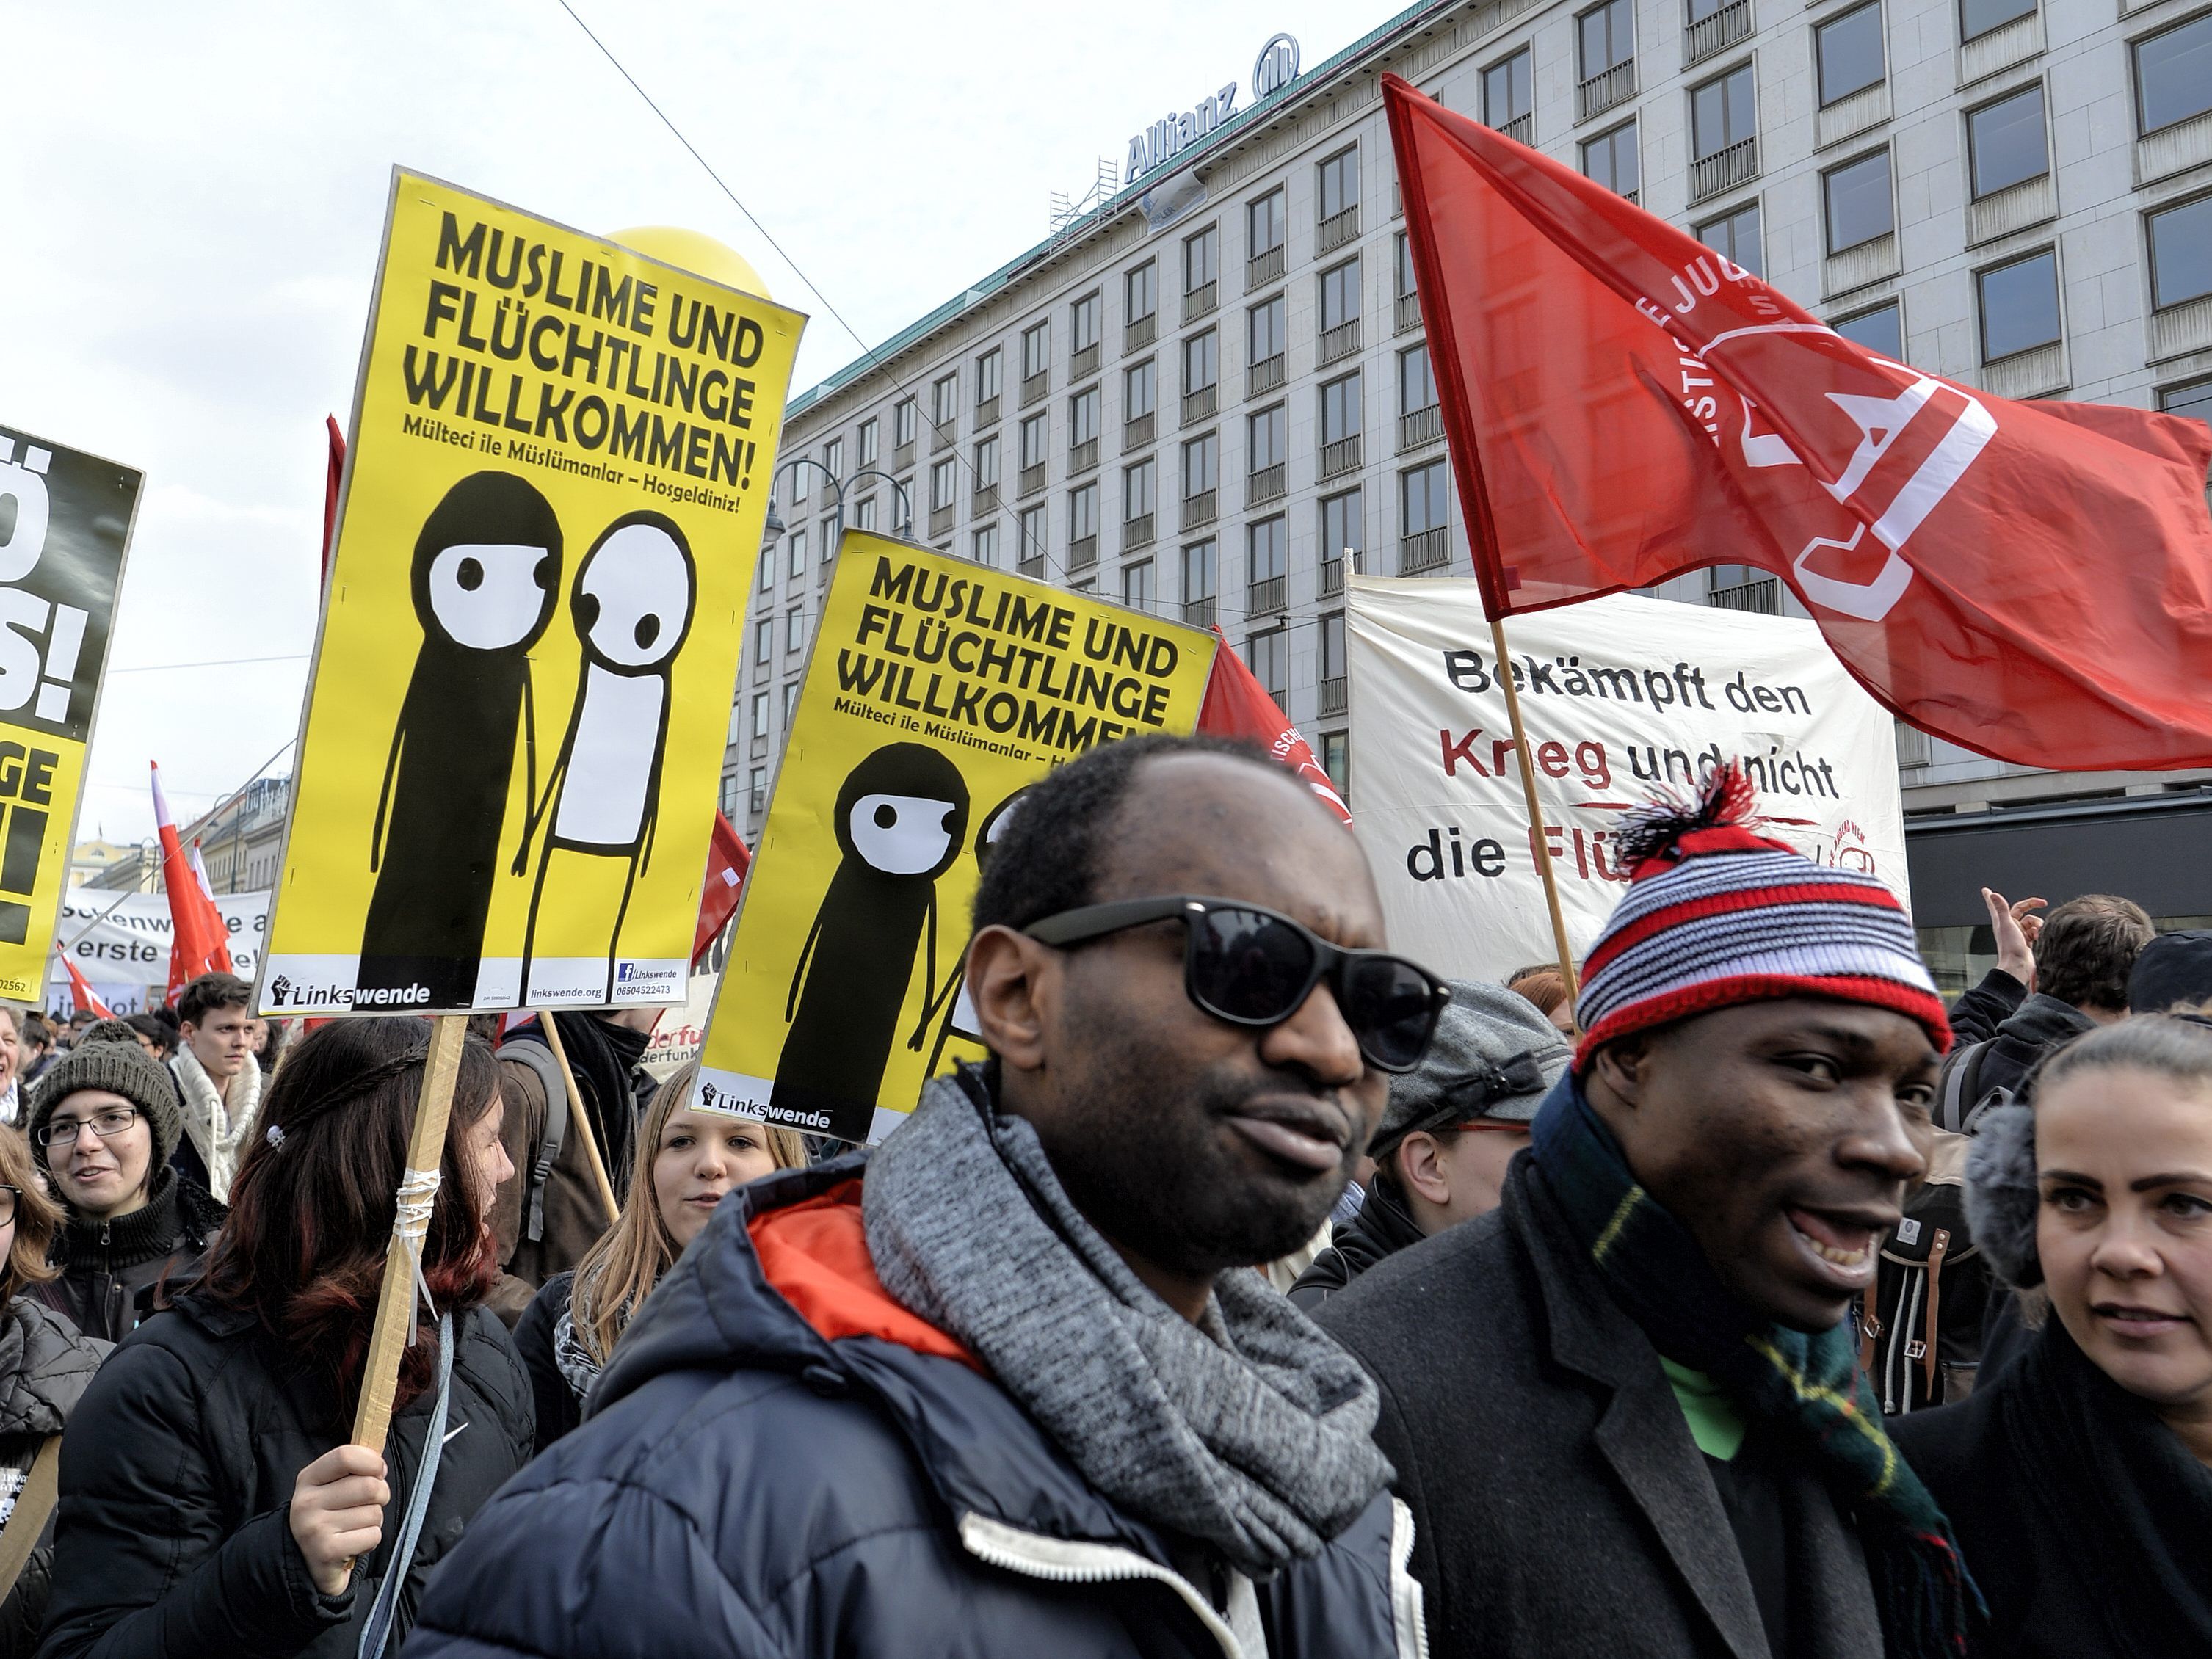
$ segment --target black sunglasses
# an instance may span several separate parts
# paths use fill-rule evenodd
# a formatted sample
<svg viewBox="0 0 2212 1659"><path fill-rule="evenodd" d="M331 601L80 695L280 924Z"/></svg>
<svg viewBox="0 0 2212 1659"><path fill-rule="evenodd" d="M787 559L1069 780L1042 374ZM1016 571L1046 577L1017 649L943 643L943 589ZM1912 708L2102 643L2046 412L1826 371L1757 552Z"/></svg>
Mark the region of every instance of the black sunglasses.
<svg viewBox="0 0 2212 1659"><path fill-rule="evenodd" d="M1402 1073L1416 1067L1426 1050L1451 991L1442 980L1410 961L1382 951L1344 949L1322 939L1295 920L1264 907L1239 901L1181 895L1122 901L1085 907L1043 918L1021 931L1050 946L1070 946L1153 922L1176 919L1185 924L1185 994L1203 1012L1234 1024L1263 1027L1291 1018L1324 976L1367 1062L1381 1071Z"/></svg>

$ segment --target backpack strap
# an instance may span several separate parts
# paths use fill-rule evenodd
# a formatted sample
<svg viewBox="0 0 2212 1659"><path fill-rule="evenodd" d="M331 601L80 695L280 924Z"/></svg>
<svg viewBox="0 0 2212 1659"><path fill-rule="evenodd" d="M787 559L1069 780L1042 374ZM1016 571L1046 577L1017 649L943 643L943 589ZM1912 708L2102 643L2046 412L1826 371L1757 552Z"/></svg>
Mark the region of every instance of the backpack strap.
<svg viewBox="0 0 2212 1659"><path fill-rule="evenodd" d="M58 1432L46 1437L40 1444L18 1493L4 1529L0 1529L0 1601L11 1594L45 1529L58 1500L58 1466L63 1436Z"/></svg>
<svg viewBox="0 0 2212 1659"><path fill-rule="evenodd" d="M1937 1115L1937 1127L1954 1133L1966 1133L1968 1126L1978 1114L1975 1106L1978 1083L1989 1042L1984 1040L1953 1051L1944 1067Z"/></svg>
<svg viewBox="0 0 2212 1659"><path fill-rule="evenodd" d="M1937 1227L1934 1231L1928 1259L1923 1352L1921 1355L1927 1397L1931 1401L1937 1400L1937 1374L1940 1358L1939 1331L1942 1271L1951 1238L1949 1231Z"/></svg>
<svg viewBox="0 0 2212 1659"><path fill-rule="evenodd" d="M547 1103L546 1115L537 1155L527 1182L524 1237L532 1243L542 1241L544 1234L544 1200L550 1176L564 1144L570 1111L567 1090L556 1060L544 1042L524 1036L504 1042L499 1051L500 1058L514 1060L531 1071L541 1083Z"/></svg>

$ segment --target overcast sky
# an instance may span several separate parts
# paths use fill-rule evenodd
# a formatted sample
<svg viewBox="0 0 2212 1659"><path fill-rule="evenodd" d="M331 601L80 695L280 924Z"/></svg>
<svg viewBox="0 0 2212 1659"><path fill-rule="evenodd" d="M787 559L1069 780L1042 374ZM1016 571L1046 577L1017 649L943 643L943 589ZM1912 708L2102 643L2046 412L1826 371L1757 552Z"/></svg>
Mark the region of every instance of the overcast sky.
<svg viewBox="0 0 2212 1659"><path fill-rule="evenodd" d="M768 247L554 0L321 5L0 0L8 85L0 111L0 423L143 469L149 478L133 543L79 834L131 842L152 833L144 765L157 758L180 818L212 806L295 733L315 622L326 412L348 421L389 179L398 162L589 231L667 222L708 233L746 255L779 299L811 314L796 383L801 389L860 354L804 279ZM1247 102L1253 58L1274 30L1297 36L1309 69L1401 9L1402 0L1348 7L1315 0L1185 0L1168 9L809 0L780 7L683 0L570 1L813 282L871 346L1042 238L1050 191L1079 193L1136 131L1235 78Z"/></svg>

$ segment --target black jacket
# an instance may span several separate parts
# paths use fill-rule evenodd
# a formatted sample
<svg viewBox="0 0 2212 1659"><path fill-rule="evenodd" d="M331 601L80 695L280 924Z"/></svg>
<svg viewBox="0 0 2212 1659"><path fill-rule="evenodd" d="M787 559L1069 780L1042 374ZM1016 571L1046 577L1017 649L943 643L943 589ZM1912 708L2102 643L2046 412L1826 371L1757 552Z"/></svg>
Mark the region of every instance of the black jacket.
<svg viewBox="0 0 2212 1659"><path fill-rule="evenodd" d="M1753 1588L1717 1489L1650 1340L1612 1298L1522 1154L1510 1167L1501 1208L1401 1251L1328 1301L1316 1317L1376 1375L1384 1395L1376 1440L1398 1471L1397 1492L1413 1511L1413 1571L1425 1588L1431 1655L1453 1659L1765 1659L1770 1651ZM1782 1463L1780 1507L1788 1544L1792 1626L1810 1638L1794 1659L1877 1659L1884 1646L1864 1559L1855 1534L1812 1473Z"/></svg>
<svg viewBox="0 0 2212 1659"><path fill-rule="evenodd" d="M0 1471L11 1505L39 1451L49 1437L61 1433L109 1349L109 1344L83 1336L52 1310L19 1296L0 1310ZM53 1553L53 1517L49 1513L30 1557L0 1611L0 1659L28 1659L37 1646L50 1595Z"/></svg>
<svg viewBox="0 0 2212 1659"><path fill-rule="evenodd" d="M2017 1097L2030 1073L2047 1053L2082 1033L2095 1029L2095 1023L2072 1006L2039 993L2029 994L2013 1015L2000 1024L1981 1062L1975 1086L1979 1096L2001 1086Z"/></svg>
<svg viewBox="0 0 2212 1659"><path fill-rule="evenodd" d="M1951 1006L1948 1013L1956 1044L1983 1042L1994 1036L2003 1022L2014 1016L2028 994L2026 985L2008 973L1993 967L1977 985L1962 993Z"/></svg>
<svg viewBox="0 0 2212 1659"><path fill-rule="evenodd" d="M155 1171L152 1194L144 1208L112 1220L94 1221L70 1212L50 1251L49 1262L62 1268L60 1278L29 1287L29 1294L68 1316L80 1330L112 1343L120 1342L151 1310L155 1294L164 1283L187 1279L227 1216L227 1208L173 1165Z"/></svg>
<svg viewBox="0 0 2212 1659"><path fill-rule="evenodd" d="M819 1197L858 1212L860 1158L769 1176L732 1193L635 1317L593 1393L585 1425L539 1458L485 1509L428 1596L407 1659L554 1659L624 1654L992 1659L1237 1659L1241 1651L1209 1597L1172 1568L1170 1540L1110 1506L1006 1392L963 1362L875 1334L822 1335L766 1276L746 1227L751 1217ZM1414 1653L1418 1590L1392 1570L1405 1556L1401 1511L1384 1495L1321 1553L1259 1589L1269 1659L1385 1659ZM909 1322L869 1273L838 1279L837 1299Z"/></svg>
<svg viewBox="0 0 2212 1659"><path fill-rule="evenodd" d="M1332 1230L1331 1243L1319 1253L1287 1292L1292 1302L1310 1315L1331 1296L1374 1265L1425 1237L1408 1214L1384 1192L1379 1178L1370 1185L1360 1208L1351 1220Z"/></svg>
<svg viewBox="0 0 2212 1659"><path fill-rule="evenodd" d="M278 1344L252 1319L188 1292L134 1333L108 1361L79 1405L64 1446L52 1606L40 1659L287 1659L295 1654L351 1659L420 1462L433 1400L427 1393L395 1414L386 1449L393 1496L380 1544L339 1597L319 1595L289 1528L289 1504L300 1470L344 1438L351 1410L329 1403L325 1387L289 1365ZM527 1382L496 1317L480 1307L458 1317L447 1441L395 1629L407 1630L433 1569L452 1548L470 1517L529 1456L532 1427Z"/></svg>
<svg viewBox="0 0 2212 1659"><path fill-rule="evenodd" d="M535 1449L540 1453L580 1425L584 1405L560 1369L556 1357L555 1334L559 1320L568 1311L574 1274L572 1270L554 1275L537 1293L514 1328L513 1341L532 1388L535 1420Z"/></svg>

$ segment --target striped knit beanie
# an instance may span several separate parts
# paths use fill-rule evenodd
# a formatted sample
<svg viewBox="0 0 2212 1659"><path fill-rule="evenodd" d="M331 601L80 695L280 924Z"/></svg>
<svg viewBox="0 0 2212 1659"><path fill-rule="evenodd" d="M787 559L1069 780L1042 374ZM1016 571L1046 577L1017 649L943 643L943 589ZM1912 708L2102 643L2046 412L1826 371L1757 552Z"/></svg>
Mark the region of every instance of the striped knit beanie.
<svg viewBox="0 0 2212 1659"><path fill-rule="evenodd" d="M1911 919L1886 884L1863 872L1815 865L1785 844L1753 833L1756 796L1735 762L1718 769L1693 803L1658 800L1626 818L1616 843L1632 884L1586 959L1577 1011L1584 1030L1574 1061L1579 1074L1600 1047L1623 1036L1733 1005L1798 995L1870 1004L1902 1013L1923 1024L1939 1052L1952 1040L1946 1012L1919 955Z"/></svg>

